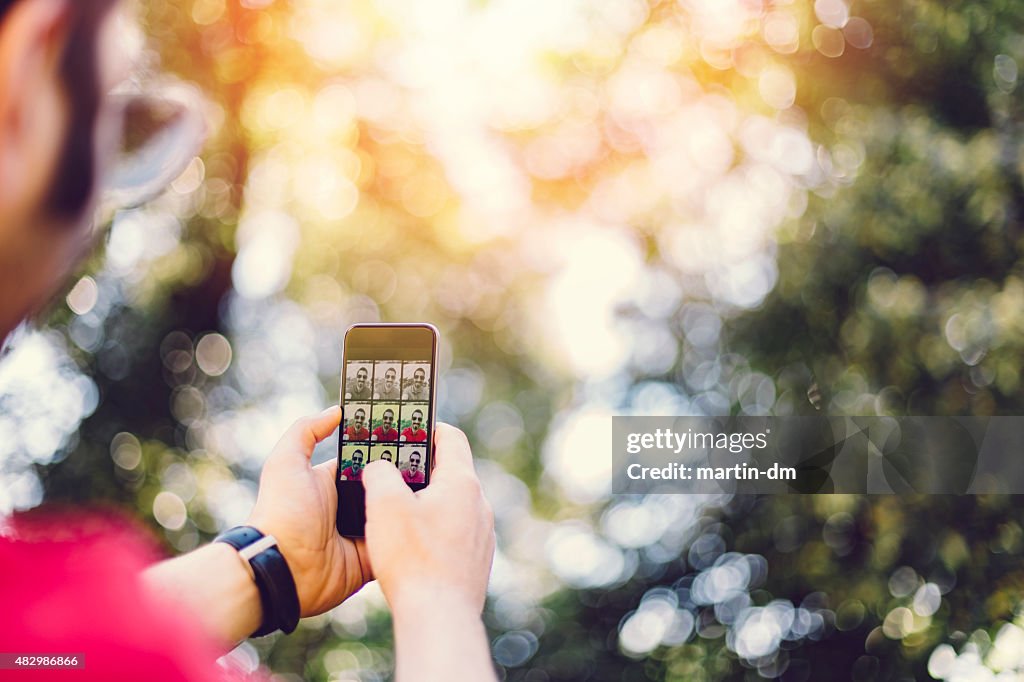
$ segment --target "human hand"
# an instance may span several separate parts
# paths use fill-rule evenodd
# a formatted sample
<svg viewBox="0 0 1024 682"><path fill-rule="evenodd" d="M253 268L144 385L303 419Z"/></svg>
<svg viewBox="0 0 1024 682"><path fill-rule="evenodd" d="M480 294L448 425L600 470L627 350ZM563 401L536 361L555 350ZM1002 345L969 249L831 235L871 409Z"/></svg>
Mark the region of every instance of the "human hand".
<svg viewBox="0 0 1024 682"><path fill-rule="evenodd" d="M373 578L364 541L341 537L336 529L337 498L335 484L337 469L336 458L312 468L310 461L315 445L329 436L338 427L341 417L341 407L334 406L315 416L300 419L287 431L274 448L262 471L257 502L247 524L275 537L294 577L303 617L319 614L334 607Z"/></svg>
<svg viewBox="0 0 1024 682"><path fill-rule="evenodd" d="M438 424L435 434L436 464L427 487L415 493L406 484L396 466L380 461L371 463L364 471L363 480L366 491L366 545L375 576L396 617L425 608L466 609L478 616L482 610L495 547L493 513L483 494L475 472L469 443L461 431L447 424Z"/></svg>

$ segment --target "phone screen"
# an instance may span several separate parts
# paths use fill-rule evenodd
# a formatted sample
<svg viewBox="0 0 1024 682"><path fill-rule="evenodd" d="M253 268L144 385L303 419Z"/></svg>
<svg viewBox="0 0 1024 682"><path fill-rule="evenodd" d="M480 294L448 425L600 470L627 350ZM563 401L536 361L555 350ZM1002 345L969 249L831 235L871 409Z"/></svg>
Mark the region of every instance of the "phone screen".
<svg viewBox="0 0 1024 682"><path fill-rule="evenodd" d="M377 460L384 460L396 466L409 487L416 491L428 485L433 461L433 431L436 375L437 331L429 324L368 324L352 326L346 335L341 384L342 421L339 442L338 475L336 485L339 500L336 526L342 535L360 537L364 535L365 513L362 473L366 465Z"/></svg>

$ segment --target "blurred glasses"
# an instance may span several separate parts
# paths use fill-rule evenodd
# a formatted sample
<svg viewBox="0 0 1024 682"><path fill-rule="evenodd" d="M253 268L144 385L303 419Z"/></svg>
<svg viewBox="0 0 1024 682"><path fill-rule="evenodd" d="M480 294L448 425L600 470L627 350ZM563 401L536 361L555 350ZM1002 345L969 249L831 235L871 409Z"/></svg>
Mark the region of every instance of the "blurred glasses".
<svg viewBox="0 0 1024 682"><path fill-rule="evenodd" d="M143 85L132 82L121 85L108 95L121 118L119 141L102 187L98 224L106 224L117 210L137 207L155 198L169 186L198 154L206 138L207 130L204 114L204 99L195 86L173 80L163 80L156 83Z"/></svg>
<svg viewBox="0 0 1024 682"><path fill-rule="evenodd" d="M119 117L117 133L117 143L104 175L90 239L99 239L103 228L111 223L117 211L137 207L155 198L178 178L200 151L207 135L204 99L196 87L180 81L167 78L145 85L133 81L124 83L108 94L108 102ZM53 307L64 300L76 281L70 280L52 299L52 303L39 309L4 338L0 338L0 359L10 352L38 321L48 317Z"/></svg>

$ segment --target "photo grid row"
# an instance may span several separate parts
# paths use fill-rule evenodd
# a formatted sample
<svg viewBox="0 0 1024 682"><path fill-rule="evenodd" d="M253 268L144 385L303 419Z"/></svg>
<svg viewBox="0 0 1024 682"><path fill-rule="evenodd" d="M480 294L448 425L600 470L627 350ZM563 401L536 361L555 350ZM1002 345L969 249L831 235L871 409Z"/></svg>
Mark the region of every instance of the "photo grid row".
<svg viewBox="0 0 1024 682"><path fill-rule="evenodd" d="M349 361L346 367L345 400L360 401L374 400L409 401L428 401L430 396L429 362L375 361Z"/></svg>
<svg viewBox="0 0 1024 682"><path fill-rule="evenodd" d="M424 483L427 462L426 447L420 444L371 443L366 444L343 444L339 480L361 480L363 471L366 465L379 459L392 462L400 471L404 480L408 483Z"/></svg>
<svg viewBox="0 0 1024 682"><path fill-rule="evenodd" d="M399 442L426 443L428 434L426 430L429 402L409 402L402 404L395 402L347 402L344 407L344 422L342 434L342 440L346 442Z"/></svg>

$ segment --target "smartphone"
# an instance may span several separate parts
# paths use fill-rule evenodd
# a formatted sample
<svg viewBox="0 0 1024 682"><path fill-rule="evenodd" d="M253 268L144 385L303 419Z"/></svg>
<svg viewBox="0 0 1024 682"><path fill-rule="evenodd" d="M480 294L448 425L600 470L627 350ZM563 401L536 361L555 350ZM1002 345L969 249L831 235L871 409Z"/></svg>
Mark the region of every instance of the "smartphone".
<svg viewBox="0 0 1024 682"><path fill-rule="evenodd" d="M340 434L336 486L338 501L336 524L341 536L363 537L365 524L365 498L362 477L364 467L375 460L385 460L397 467L410 488L417 491L429 484L434 458L433 446L438 344L438 330L428 323L374 323L352 325L345 334L340 399L343 414Z"/></svg>

